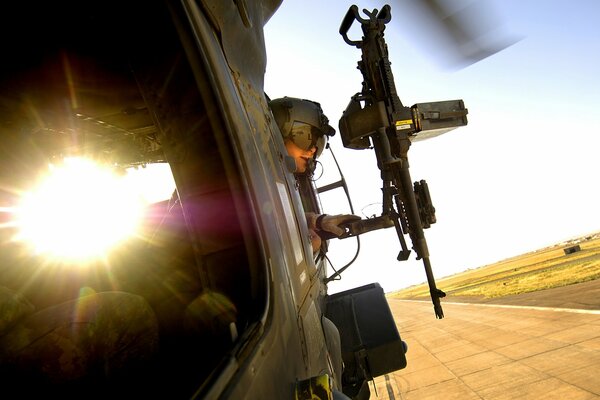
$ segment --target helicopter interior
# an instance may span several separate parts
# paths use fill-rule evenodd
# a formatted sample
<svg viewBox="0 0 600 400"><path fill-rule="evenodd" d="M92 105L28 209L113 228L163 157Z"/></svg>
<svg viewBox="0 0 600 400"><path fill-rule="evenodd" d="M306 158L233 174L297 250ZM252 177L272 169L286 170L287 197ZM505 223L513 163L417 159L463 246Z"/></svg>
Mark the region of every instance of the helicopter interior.
<svg viewBox="0 0 600 400"><path fill-rule="evenodd" d="M141 230L107 255L80 268L62 261L31 253L24 244L12 241L13 228L1 229L0 284L25 296L39 311L79 297L83 292L126 291L144 297L157 315L160 331L160 349L153 373L147 380L149 391L168 389L170 397L188 396L209 385L215 370L233 354L240 358L244 344L253 335L265 311L268 291L265 264L257 244L258 233L232 144L219 114L206 70L200 65L190 65L178 31L164 6L144 4L144 16L135 21L125 17L139 14L135 7L115 13L113 9L99 7L84 18L72 14L75 10L53 4L33 14L24 7L12 15L15 23L3 26L1 36L6 39L27 29L27 39L5 42L0 80L0 128L2 136L0 179L1 207L11 206L45 166L65 156L88 157L121 170L156 163L169 163L178 189L171 198L148 206ZM20 23L27 28L11 30ZM163 150L170 145L169 158Z"/></svg>

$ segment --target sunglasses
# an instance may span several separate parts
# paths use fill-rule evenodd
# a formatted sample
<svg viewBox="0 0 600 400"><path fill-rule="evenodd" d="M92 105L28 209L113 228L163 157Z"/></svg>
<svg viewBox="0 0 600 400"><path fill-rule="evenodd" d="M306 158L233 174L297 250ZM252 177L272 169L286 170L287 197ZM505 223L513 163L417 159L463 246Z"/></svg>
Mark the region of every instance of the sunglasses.
<svg viewBox="0 0 600 400"><path fill-rule="evenodd" d="M327 143L327 136L319 129L309 124L296 121L292 124L291 133L289 137L296 146L306 151L316 147L316 157L320 156Z"/></svg>

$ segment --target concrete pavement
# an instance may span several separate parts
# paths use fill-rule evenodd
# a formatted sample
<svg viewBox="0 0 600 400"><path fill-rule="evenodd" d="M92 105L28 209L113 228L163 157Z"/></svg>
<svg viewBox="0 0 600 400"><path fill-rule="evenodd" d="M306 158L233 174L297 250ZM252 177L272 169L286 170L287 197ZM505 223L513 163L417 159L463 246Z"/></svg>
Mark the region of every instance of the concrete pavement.
<svg viewBox="0 0 600 400"><path fill-rule="evenodd" d="M600 399L600 311L579 312L559 311L549 308L520 308L513 305L509 308L490 304L443 304L446 317L436 321L430 300L425 302L388 299L402 337L408 344L408 368L375 379L377 398L371 385L372 399L582 399Z"/></svg>

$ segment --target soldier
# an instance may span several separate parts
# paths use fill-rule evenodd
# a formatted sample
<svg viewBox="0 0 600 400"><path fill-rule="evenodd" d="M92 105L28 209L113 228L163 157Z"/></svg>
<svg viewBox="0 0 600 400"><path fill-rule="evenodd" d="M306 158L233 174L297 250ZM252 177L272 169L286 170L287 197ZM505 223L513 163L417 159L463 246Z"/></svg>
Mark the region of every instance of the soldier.
<svg viewBox="0 0 600 400"><path fill-rule="evenodd" d="M335 133L335 129L328 124L329 120L324 114L319 103L309 100L287 97L271 100L269 104L274 117L284 139L284 144L289 155L294 158L296 166L295 174L311 173L316 159L321 154L327 143L327 138ZM313 252L317 252L321 246L321 240L342 235L346 231L339 225L361 218L354 215L329 215L323 214L319 215L313 212L305 212Z"/></svg>

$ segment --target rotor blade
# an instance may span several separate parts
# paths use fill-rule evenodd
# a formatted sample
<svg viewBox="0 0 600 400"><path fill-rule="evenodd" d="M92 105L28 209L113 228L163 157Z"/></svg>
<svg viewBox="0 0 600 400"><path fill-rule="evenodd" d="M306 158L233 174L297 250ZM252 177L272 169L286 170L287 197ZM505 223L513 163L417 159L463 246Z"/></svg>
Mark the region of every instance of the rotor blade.
<svg viewBox="0 0 600 400"><path fill-rule="evenodd" d="M400 24L400 19L412 43L424 50L440 64L451 69L460 69L480 61L501 51L523 39L506 31L501 20L495 13L490 2L486 1L472 1L465 5L465 1L435 0L396 0L392 18L392 23Z"/></svg>

